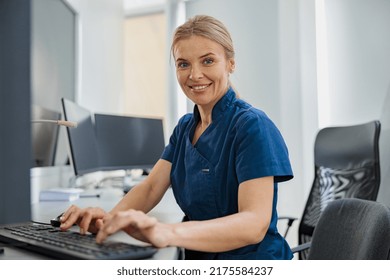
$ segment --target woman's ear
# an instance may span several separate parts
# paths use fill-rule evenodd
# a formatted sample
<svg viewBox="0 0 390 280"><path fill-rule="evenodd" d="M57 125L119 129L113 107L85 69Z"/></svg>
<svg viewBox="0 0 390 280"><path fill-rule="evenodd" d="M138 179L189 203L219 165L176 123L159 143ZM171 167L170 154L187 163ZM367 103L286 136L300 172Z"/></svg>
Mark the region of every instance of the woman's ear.
<svg viewBox="0 0 390 280"><path fill-rule="evenodd" d="M233 73L235 69L235 61L232 57L230 60L229 58L229 73Z"/></svg>

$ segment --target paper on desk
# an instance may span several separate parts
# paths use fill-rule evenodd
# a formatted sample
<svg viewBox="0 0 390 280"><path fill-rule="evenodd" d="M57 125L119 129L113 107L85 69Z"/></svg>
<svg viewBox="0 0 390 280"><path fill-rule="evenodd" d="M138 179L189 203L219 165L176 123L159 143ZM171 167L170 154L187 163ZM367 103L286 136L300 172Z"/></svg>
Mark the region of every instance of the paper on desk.
<svg viewBox="0 0 390 280"><path fill-rule="evenodd" d="M51 189L41 190L40 193L40 201L71 201L79 199L80 195L83 191L82 189L74 188L58 188L56 189Z"/></svg>

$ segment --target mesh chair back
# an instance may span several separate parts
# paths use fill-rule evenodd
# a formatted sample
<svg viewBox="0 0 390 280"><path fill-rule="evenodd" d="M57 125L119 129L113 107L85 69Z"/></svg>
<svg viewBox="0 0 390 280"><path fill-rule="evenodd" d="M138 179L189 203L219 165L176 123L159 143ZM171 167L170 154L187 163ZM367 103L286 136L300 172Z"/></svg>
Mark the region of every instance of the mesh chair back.
<svg viewBox="0 0 390 280"><path fill-rule="evenodd" d="M368 200L376 200L379 189L380 181L379 148L380 121L374 121L360 125L339 127L330 127L320 130L316 137L314 153L315 169L315 176L299 227L298 234L299 245L310 241L314 230L322 213L329 203L335 200L346 198L358 198ZM310 250L299 252L299 259L306 259Z"/></svg>
<svg viewBox="0 0 390 280"><path fill-rule="evenodd" d="M316 260L385 260L389 259L390 245L390 209L384 204L377 202L359 199L341 199L329 203L327 207L322 214L313 234L310 251L307 259Z"/></svg>

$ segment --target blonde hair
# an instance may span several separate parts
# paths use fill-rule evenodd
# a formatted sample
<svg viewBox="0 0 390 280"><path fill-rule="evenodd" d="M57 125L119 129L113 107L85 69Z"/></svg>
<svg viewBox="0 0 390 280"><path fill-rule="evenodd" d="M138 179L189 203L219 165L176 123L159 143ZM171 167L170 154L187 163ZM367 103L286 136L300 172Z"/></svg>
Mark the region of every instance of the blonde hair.
<svg viewBox="0 0 390 280"><path fill-rule="evenodd" d="M174 57L174 49L176 45L180 40L187 39L194 35L201 36L205 37L219 44L224 48L226 57L228 59L234 59L235 53L231 36L229 32L222 22L210 16L204 15L199 15L189 19L183 24L176 29L173 38L171 48L171 52Z"/></svg>

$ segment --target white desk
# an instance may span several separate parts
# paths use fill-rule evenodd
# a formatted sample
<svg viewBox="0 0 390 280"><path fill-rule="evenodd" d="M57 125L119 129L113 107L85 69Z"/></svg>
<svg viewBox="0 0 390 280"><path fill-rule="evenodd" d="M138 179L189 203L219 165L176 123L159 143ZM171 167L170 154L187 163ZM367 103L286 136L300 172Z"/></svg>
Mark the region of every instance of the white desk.
<svg viewBox="0 0 390 280"><path fill-rule="evenodd" d="M55 201L34 203L32 206L32 221L49 223L51 219L57 216L73 204L83 207L95 206L100 207L108 211L123 197L123 193L120 189L108 188L100 189L101 193L100 197L93 197L83 198L70 202ZM175 223L181 221L183 214L177 205L171 189L169 189L159 205L148 214L155 217L160 221L167 223ZM24 250L17 248L5 247L4 253L0 254L0 259L48 259L47 257ZM152 259L169 260L178 258L178 249L174 247L159 249ZM110 237L112 239L135 244L142 244L141 242L134 239L122 232Z"/></svg>

